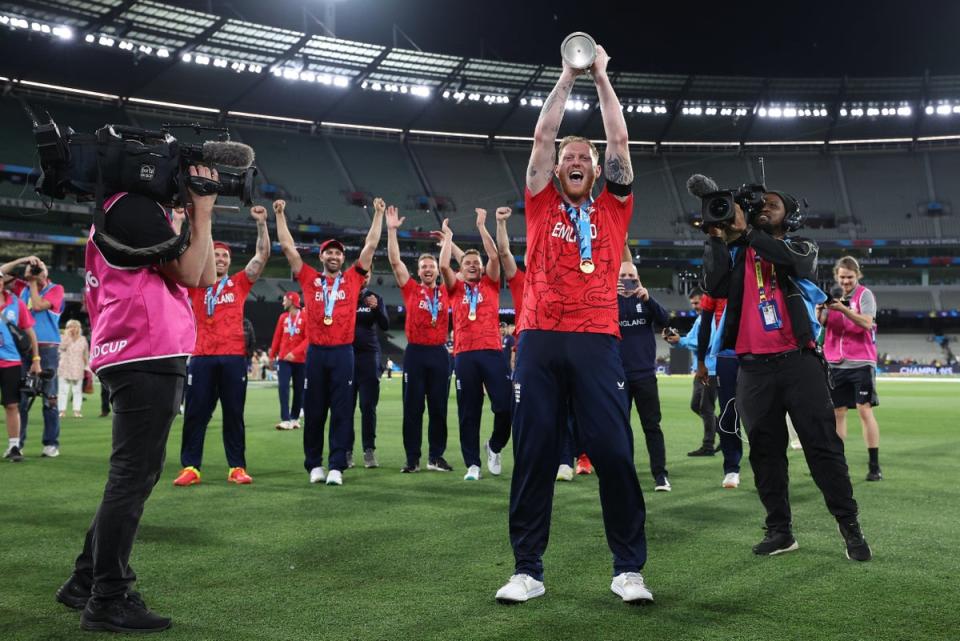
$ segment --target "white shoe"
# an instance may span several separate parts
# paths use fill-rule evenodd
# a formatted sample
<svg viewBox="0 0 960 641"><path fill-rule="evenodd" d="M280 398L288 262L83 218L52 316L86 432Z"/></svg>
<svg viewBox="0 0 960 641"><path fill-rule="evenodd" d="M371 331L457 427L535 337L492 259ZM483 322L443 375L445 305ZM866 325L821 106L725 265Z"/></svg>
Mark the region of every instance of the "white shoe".
<svg viewBox="0 0 960 641"><path fill-rule="evenodd" d="M276 429L281 431L286 430L290 430L291 428L291 422L289 421L281 421L277 424L276 425Z"/></svg>
<svg viewBox="0 0 960 641"><path fill-rule="evenodd" d="M795 440L791 440L790 445L791 449L796 450L802 450L803 448L801 443L799 439L793 439Z"/></svg>
<svg viewBox="0 0 960 641"><path fill-rule="evenodd" d="M60 452L58 447L54 445L43 446L41 456L44 457L54 458L59 456Z"/></svg>
<svg viewBox="0 0 960 641"><path fill-rule="evenodd" d="M289 421L290 425L289 429L294 430L302 429L301 428L301 424L299 420L291 420L293 421Z"/></svg>
<svg viewBox="0 0 960 641"><path fill-rule="evenodd" d="M476 465L471 465L468 469L464 477L464 481L476 481L480 480L481 476L480 467Z"/></svg>
<svg viewBox="0 0 960 641"><path fill-rule="evenodd" d="M621 597L624 602L637 604L650 603L654 601L652 593L646 586L643 578L641 574L637 572L629 572L619 574L612 580L611 589L614 593Z"/></svg>
<svg viewBox="0 0 960 641"><path fill-rule="evenodd" d="M322 466L320 467L316 467L311 469L309 476L310 483L318 483L323 482L326 478L326 474L325 470Z"/></svg>
<svg viewBox="0 0 960 641"><path fill-rule="evenodd" d="M725 475L722 482L722 487L729 489L737 488L740 483L740 477L739 473L732 472Z"/></svg>
<svg viewBox="0 0 960 641"><path fill-rule="evenodd" d="M485 448L487 456L488 471L493 475L500 475L501 471L501 453L497 453L493 452L489 445L489 440L485 444Z"/></svg>
<svg viewBox="0 0 960 641"><path fill-rule="evenodd" d="M655 486L654 489L655 492L669 492L673 489L669 481L668 477L664 476Z"/></svg>
<svg viewBox="0 0 960 641"><path fill-rule="evenodd" d="M545 588L543 583L526 574L518 574L510 577L509 581L497 591L495 598L502 603L521 603L545 594Z"/></svg>
<svg viewBox="0 0 960 641"><path fill-rule="evenodd" d="M573 481L574 476L574 472L573 468L569 465L565 464L561 464L558 468L556 479L558 481Z"/></svg>
<svg viewBox="0 0 960 641"><path fill-rule="evenodd" d="M343 483L342 475L341 471L337 470L330 470L326 478L326 485L332 485L341 486Z"/></svg>

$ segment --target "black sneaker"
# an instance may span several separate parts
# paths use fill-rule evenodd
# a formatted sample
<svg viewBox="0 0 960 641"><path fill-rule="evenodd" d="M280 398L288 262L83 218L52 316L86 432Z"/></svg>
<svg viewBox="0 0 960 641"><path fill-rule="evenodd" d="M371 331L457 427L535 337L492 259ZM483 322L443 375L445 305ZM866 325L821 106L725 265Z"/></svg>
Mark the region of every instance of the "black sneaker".
<svg viewBox="0 0 960 641"><path fill-rule="evenodd" d="M158 632L168 629L172 623L170 618L158 616L150 611L137 593L130 593L118 599L106 600L91 598L87 603L81 615L81 628L85 630L141 633Z"/></svg>
<svg viewBox="0 0 960 641"><path fill-rule="evenodd" d="M409 462L402 467L401 470L402 473L415 473L420 471L418 460L413 462Z"/></svg>
<svg viewBox="0 0 960 641"><path fill-rule="evenodd" d="M687 453L687 456L693 457L714 456L717 450L703 446L695 450Z"/></svg>
<svg viewBox="0 0 960 641"><path fill-rule="evenodd" d="M861 531L860 524L856 521L845 523L838 523L838 529L846 545L846 557L851 560L862 561L868 561L872 559L872 552Z"/></svg>
<svg viewBox="0 0 960 641"><path fill-rule="evenodd" d="M763 540L752 548L753 554L770 556L797 550L799 546L792 533L788 532L775 531L767 530Z"/></svg>
<svg viewBox="0 0 960 641"><path fill-rule="evenodd" d="M85 584L73 573L68 579L56 592L56 600L69 608L80 610L84 609L91 595L90 586Z"/></svg>
<svg viewBox="0 0 960 641"><path fill-rule="evenodd" d="M21 450L18 446L10 446L4 454L4 458L11 462L23 462L23 456Z"/></svg>
<svg viewBox="0 0 960 641"><path fill-rule="evenodd" d="M870 481L871 482L875 481L879 481L883 479L883 475L879 467L875 469L870 469L866 477L866 481Z"/></svg>
<svg viewBox="0 0 960 641"><path fill-rule="evenodd" d="M453 470L452 466L447 463L443 457L439 457L428 462L427 470L434 471L449 472Z"/></svg>

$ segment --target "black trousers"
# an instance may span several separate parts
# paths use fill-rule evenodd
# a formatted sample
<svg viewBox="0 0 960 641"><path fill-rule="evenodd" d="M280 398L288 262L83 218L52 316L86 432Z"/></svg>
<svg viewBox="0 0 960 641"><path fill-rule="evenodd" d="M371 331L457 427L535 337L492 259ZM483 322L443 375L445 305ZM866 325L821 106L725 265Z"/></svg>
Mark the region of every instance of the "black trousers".
<svg viewBox="0 0 960 641"><path fill-rule="evenodd" d="M701 418L703 425L703 448L714 450L714 442L717 429L717 417L715 413L715 407L717 399L717 389L715 376L711 376L710 385L704 385L695 377L693 381L693 389L690 406L691 410Z"/></svg>
<svg viewBox="0 0 960 641"><path fill-rule="evenodd" d="M93 596L103 599L119 598L132 589L136 576L129 564L129 558L146 501L160 477L164 462L166 445L172 422L177 415L185 378L178 375L129 371L100 374L108 388L113 409L112 444L108 477L102 501L86 535L83 550L76 560L75 573L81 583L91 586Z"/></svg>
<svg viewBox="0 0 960 641"><path fill-rule="evenodd" d="M656 482L661 476L667 476L664 438L660 423L661 419L660 403L656 375L629 381L630 396L639 416L644 434L648 453L651 473Z"/></svg>
<svg viewBox="0 0 960 641"><path fill-rule="evenodd" d="M736 404L750 441L750 460L758 493L767 513L766 522L768 530L785 532L791 529L791 512L788 497L788 462L786 454L788 439L785 417L788 413L800 440L813 479L823 495L830 513L839 521L847 522L857 519L858 507L854 499L842 442L837 435L833 409L824 361L812 351L803 349L771 360L741 360L737 381Z"/></svg>
<svg viewBox="0 0 960 641"><path fill-rule="evenodd" d="M380 395L380 376L381 372L379 352L354 352L354 388L353 401L354 413L359 402L361 417L361 438L363 450L375 449L377 414L377 407ZM355 426L350 435L349 444L347 450L352 452L355 441Z"/></svg>

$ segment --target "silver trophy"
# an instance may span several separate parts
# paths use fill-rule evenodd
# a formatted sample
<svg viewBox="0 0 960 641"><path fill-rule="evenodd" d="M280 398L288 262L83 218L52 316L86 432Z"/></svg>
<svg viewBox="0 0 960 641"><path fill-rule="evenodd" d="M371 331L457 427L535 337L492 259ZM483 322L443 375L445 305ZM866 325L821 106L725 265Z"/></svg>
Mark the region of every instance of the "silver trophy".
<svg viewBox="0 0 960 641"><path fill-rule="evenodd" d="M593 63L596 57L596 42L590 35L584 32L575 32L568 35L563 41L561 47L561 56L568 66L578 70L583 70L589 68Z"/></svg>

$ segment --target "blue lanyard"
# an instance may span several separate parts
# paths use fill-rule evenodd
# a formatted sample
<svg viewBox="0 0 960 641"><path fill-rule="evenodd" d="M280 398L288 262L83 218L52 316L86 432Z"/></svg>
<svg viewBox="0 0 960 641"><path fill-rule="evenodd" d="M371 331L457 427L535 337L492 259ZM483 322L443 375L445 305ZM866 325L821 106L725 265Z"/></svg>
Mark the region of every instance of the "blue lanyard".
<svg viewBox="0 0 960 641"><path fill-rule="evenodd" d="M429 312L430 312L433 325L436 325L440 303L440 290L438 286L435 286L433 292L433 297L425 296Z"/></svg>
<svg viewBox="0 0 960 641"><path fill-rule="evenodd" d="M572 205L566 207L567 213L576 233L581 263L592 262L592 248L591 229L590 212L592 208L593 200L591 199L582 204L579 208Z"/></svg>
<svg viewBox="0 0 960 641"><path fill-rule="evenodd" d="M296 335L297 331L296 326L296 322L299 317L299 310L296 317L292 316L289 312L286 321L286 332L292 337Z"/></svg>
<svg viewBox="0 0 960 641"><path fill-rule="evenodd" d="M476 311L479 300L480 288L479 284L476 286L472 286L464 282L465 289L469 304L469 318L473 321L476 317Z"/></svg>
<svg viewBox="0 0 960 641"><path fill-rule="evenodd" d="M328 287L327 277L324 275L322 278L322 293L325 311L324 312L325 318L332 318L342 276L340 272L335 279L332 287Z"/></svg>
<svg viewBox="0 0 960 641"><path fill-rule="evenodd" d="M207 299L206 306L207 316L209 317L213 316L218 299L222 291L228 280L229 276L224 276L217 286L216 292L214 295L212 286L207 288Z"/></svg>

